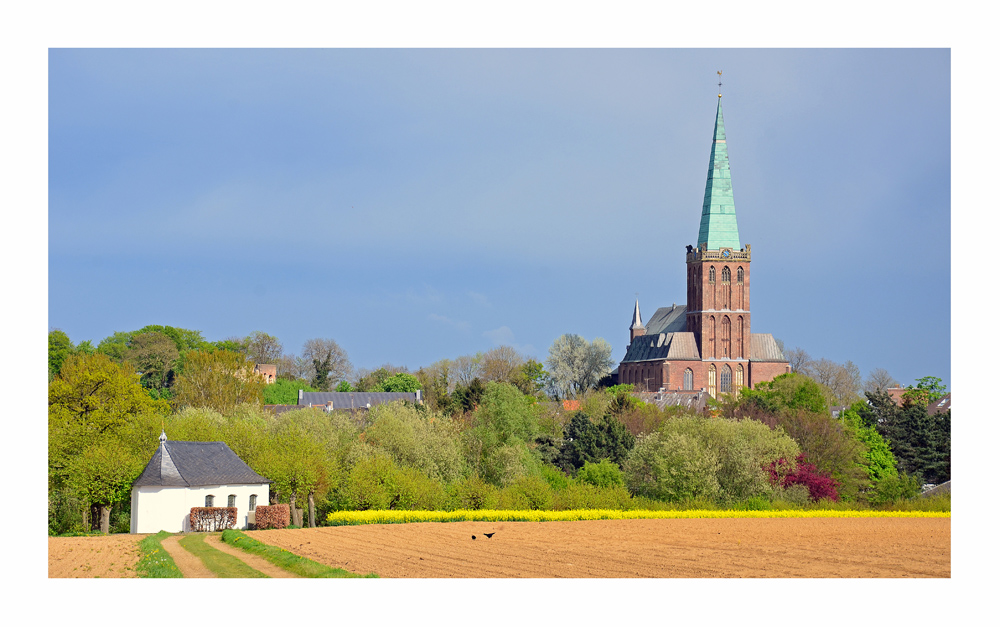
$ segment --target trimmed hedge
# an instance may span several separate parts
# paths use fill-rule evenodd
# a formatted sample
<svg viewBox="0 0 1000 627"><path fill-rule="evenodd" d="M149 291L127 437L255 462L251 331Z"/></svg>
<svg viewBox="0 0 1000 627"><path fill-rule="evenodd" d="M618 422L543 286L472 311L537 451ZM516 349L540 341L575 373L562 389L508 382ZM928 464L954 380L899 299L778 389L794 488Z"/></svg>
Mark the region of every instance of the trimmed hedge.
<svg viewBox="0 0 1000 627"><path fill-rule="evenodd" d="M192 507L189 516L190 527L192 531L219 531L235 527L237 519L237 507Z"/></svg>
<svg viewBox="0 0 1000 627"><path fill-rule="evenodd" d="M282 529L288 527L290 523L290 509L288 504L278 504L266 506L257 506L255 510L255 529Z"/></svg>

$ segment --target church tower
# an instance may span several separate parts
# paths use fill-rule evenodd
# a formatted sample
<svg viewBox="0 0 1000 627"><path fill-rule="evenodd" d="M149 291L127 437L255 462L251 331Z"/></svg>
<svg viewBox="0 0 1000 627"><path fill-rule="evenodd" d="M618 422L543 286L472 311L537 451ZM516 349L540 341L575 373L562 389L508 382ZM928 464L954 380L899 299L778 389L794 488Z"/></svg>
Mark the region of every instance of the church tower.
<svg viewBox="0 0 1000 627"><path fill-rule="evenodd" d="M615 375L616 383L635 385L636 391L656 393L661 401L682 404L692 402L690 397L705 393L712 397L735 394L743 387L752 387L791 370L779 344L770 333L751 333L749 286L751 254L750 244L741 245L737 223L720 93L718 103L697 244L687 246L686 262L687 284L686 304L659 308L643 323L636 302L629 331L630 343Z"/></svg>
<svg viewBox="0 0 1000 627"><path fill-rule="evenodd" d="M702 359L744 362L749 356L750 321L749 296L750 245L741 248L738 231L720 93L706 185L697 248L687 247L687 330L693 333Z"/></svg>

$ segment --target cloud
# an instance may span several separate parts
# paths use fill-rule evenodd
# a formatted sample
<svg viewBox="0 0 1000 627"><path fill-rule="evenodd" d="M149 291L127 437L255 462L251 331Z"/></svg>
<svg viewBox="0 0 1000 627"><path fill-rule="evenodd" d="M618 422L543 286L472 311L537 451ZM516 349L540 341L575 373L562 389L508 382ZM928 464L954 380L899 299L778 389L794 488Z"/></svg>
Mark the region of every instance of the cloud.
<svg viewBox="0 0 1000 627"><path fill-rule="evenodd" d="M486 307L492 307L492 304L486 296L482 294L468 290L467 295L477 304Z"/></svg>
<svg viewBox="0 0 1000 627"><path fill-rule="evenodd" d="M463 321L455 321L448 317L433 313L428 314L428 319L434 321L442 323L462 331L468 331L470 327L470 323Z"/></svg>

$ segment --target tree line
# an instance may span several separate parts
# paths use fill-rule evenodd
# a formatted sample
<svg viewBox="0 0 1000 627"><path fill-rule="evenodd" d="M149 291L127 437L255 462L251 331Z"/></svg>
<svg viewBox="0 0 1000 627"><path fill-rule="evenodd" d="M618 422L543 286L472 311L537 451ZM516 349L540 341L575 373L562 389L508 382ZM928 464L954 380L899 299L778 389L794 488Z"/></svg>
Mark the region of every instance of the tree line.
<svg viewBox="0 0 1000 627"><path fill-rule="evenodd" d="M256 349L250 338L208 344L196 333L165 327L136 331L125 340L75 346L50 333L49 436L49 517L51 534L91 528L127 530L130 487L156 449L161 428L174 440L224 441L257 472L273 480L272 498L306 510L306 524L321 524L326 512L343 509L404 508L653 508L686 505L804 504L832 498L865 506L879 506L916 494L922 481L939 482L950 477L950 415L928 416L925 403L944 392L939 380L929 377L912 386L902 408L878 390L856 400L836 418L830 412L830 388L803 374L794 373L710 404L707 413L642 403L631 386L606 386L602 379L610 367L610 347L570 335L557 339L544 365L507 347L436 363L413 372L387 365L371 371L354 370L325 389L423 389L426 403L376 406L369 411L332 412L310 409L275 414L264 409L266 386L253 372L254 356L278 355L278 346L259 335ZM167 336L178 355L173 361L141 361L150 344L166 345L151 333ZM296 390L310 371L303 369L278 374ZM569 396L580 399L580 411L568 412L552 400ZM324 374L331 344L311 354Z"/></svg>

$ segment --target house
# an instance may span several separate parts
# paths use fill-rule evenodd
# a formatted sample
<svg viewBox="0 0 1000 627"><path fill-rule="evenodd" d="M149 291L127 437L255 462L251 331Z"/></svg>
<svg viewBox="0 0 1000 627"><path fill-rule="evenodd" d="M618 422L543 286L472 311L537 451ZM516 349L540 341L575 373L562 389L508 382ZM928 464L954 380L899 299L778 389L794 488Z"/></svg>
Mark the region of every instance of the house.
<svg viewBox="0 0 1000 627"><path fill-rule="evenodd" d="M130 533L183 532L190 531L189 516L192 507L237 507L237 527L245 529L252 520L257 504L265 505L269 504L269 488L270 480L257 474L223 442L202 442L168 441L165 431L160 437L160 446L132 487Z"/></svg>
<svg viewBox="0 0 1000 627"><path fill-rule="evenodd" d="M937 400L931 402L927 407L928 414L933 416L950 410L951 406L951 392L945 394Z"/></svg>
<svg viewBox="0 0 1000 627"><path fill-rule="evenodd" d="M751 246L741 244L738 230L720 93L717 109L697 246L687 245L685 269L687 280L687 303L661 307L643 324L637 299L629 329L629 345L613 379L617 384L632 384L639 392L664 392L681 395L664 402L688 402L703 388L713 399L722 394L736 394L741 387L752 387L790 371L790 365L779 344L770 333L751 332L750 293ZM648 251L639 242L655 242L656 228L673 228L669 221L641 230L635 249L623 253L621 261L623 276L639 276L655 283L662 280L663 265L659 259L648 260Z"/></svg>
<svg viewBox="0 0 1000 627"><path fill-rule="evenodd" d="M297 407L306 407L323 406L328 411L337 410L368 409L380 404L398 401L406 401L420 405L423 401L421 391L410 392L307 392L299 390Z"/></svg>

